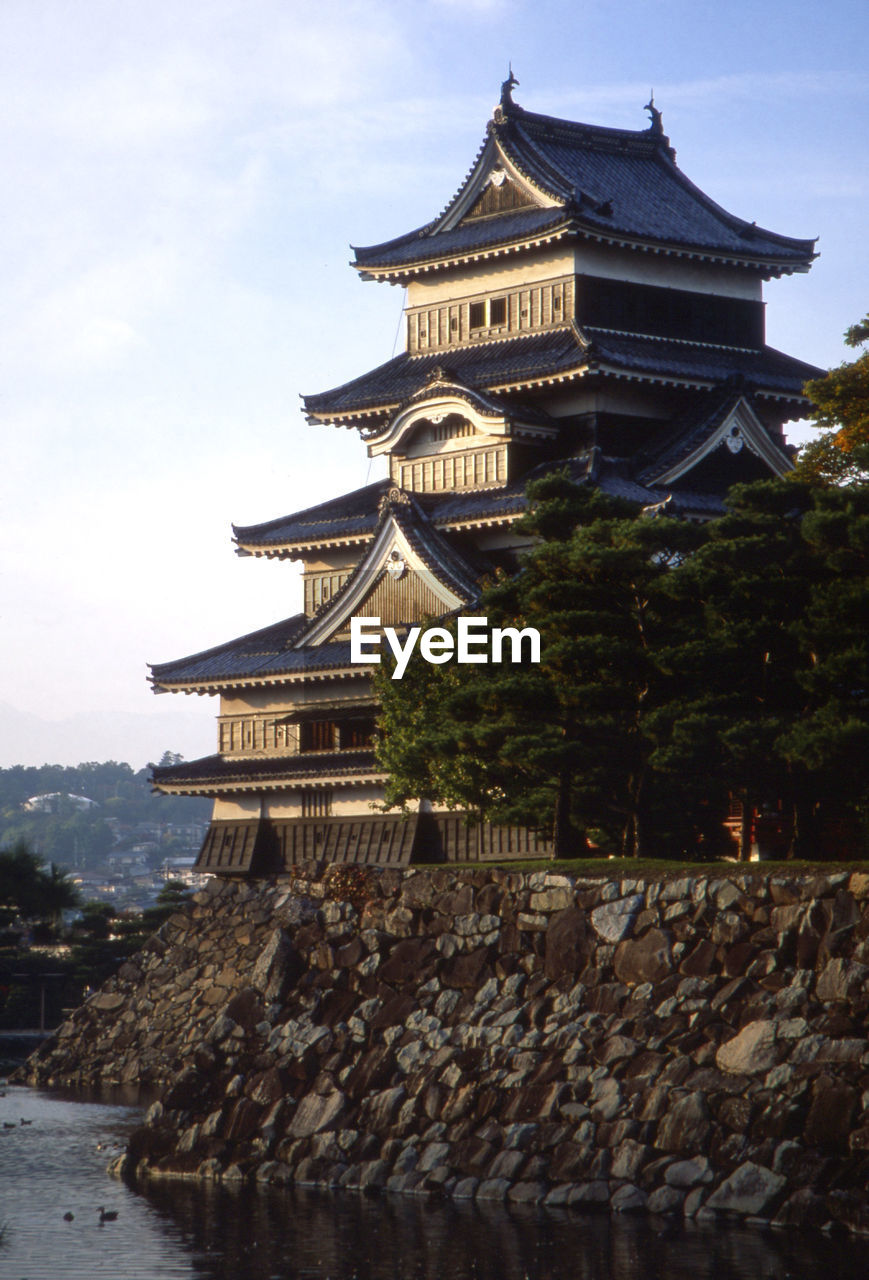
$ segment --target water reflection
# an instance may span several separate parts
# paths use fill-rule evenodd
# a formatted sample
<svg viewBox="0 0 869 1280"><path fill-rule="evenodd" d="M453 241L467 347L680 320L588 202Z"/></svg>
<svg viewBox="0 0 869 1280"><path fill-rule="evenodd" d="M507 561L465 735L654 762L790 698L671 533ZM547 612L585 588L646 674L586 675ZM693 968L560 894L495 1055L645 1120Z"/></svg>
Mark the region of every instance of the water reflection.
<svg viewBox="0 0 869 1280"><path fill-rule="evenodd" d="M716 1229L641 1219L611 1219L490 1206L454 1205L402 1197L364 1198L349 1193L204 1190L187 1184L154 1185L143 1194L170 1221L181 1224L200 1275L219 1280L243 1276L255 1280L574 1280L787 1280L825 1280L834 1273L838 1280L864 1280L866 1271L859 1244L846 1238L798 1237L750 1228Z"/></svg>
<svg viewBox="0 0 869 1280"><path fill-rule="evenodd" d="M366 1198L350 1192L337 1193L219 1188L181 1182L152 1183L138 1191L106 1176L106 1163L142 1115L135 1095L115 1096L115 1104L14 1088L0 1102L0 1222L9 1226L0 1248L1 1280L89 1280L103 1276L114 1280L426 1280L712 1280L864 1280L866 1244L846 1238L666 1224L660 1221L582 1217L491 1205L449 1204L399 1197ZM100 1225L97 1209L102 1204L119 1217Z"/></svg>

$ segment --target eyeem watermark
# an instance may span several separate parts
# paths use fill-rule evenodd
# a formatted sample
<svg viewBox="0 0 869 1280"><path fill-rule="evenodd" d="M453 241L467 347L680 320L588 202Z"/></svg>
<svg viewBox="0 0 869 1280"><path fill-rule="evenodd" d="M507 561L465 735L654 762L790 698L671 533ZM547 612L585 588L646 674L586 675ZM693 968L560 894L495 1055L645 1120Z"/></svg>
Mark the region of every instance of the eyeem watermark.
<svg viewBox="0 0 869 1280"><path fill-rule="evenodd" d="M394 628L387 626L381 629L396 660L391 679L402 679L418 640L420 654L428 663L443 664L454 658L459 663L502 663L505 647L509 648L509 661L515 664L523 662L523 642L527 641L528 662L540 663L540 634L536 628L489 628L487 617L458 617L456 635L444 628L434 627L424 630L418 626L410 627L403 644ZM379 617L355 617L351 617L351 662L369 664L381 662L380 648L382 639Z"/></svg>

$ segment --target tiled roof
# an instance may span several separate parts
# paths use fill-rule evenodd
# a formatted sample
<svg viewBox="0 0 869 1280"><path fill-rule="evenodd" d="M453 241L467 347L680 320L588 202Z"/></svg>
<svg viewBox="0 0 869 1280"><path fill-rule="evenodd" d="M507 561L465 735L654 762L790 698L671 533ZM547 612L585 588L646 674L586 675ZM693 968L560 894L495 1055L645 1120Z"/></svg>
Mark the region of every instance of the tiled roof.
<svg viewBox="0 0 869 1280"><path fill-rule="evenodd" d="M444 214L418 230L382 244L356 249L356 265L367 272L395 269L524 238L568 220L575 229L608 238L650 241L689 251L777 265L786 270L809 263L814 255L814 241L778 235L730 214L699 189L678 169L667 137L653 127L640 131L613 129L572 122L528 112L511 102L488 127L501 149L518 170L559 203L559 207L511 212L451 226L451 213L471 179L471 175Z"/></svg>
<svg viewBox="0 0 869 1280"><path fill-rule="evenodd" d="M478 574L474 567L453 547L437 529L413 496L409 496L409 502L391 505L389 509L407 538L409 543L432 573L457 594L466 598L476 592Z"/></svg>
<svg viewBox="0 0 869 1280"><path fill-rule="evenodd" d="M583 347L574 328L567 326L537 334L472 345L445 352L415 355L405 352L354 380L329 391L305 397L306 412L312 417L329 420L381 406L384 410L406 400L424 385L434 367L446 363L454 377L468 385L489 389L602 366L657 377L717 383L738 375L757 389L799 397L805 381L821 375L824 371L767 346L756 350L709 345L652 336L639 336L589 327L581 331L591 344Z"/></svg>
<svg viewBox="0 0 869 1280"><path fill-rule="evenodd" d="M452 363L449 359L449 353L442 353L450 366L449 370L441 363L435 366L437 373L401 405L403 411L446 396L466 401L484 415L499 418L509 416L525 424L533 424L551 427L557 425L551 415L540 409L506 396L493 397L478 388L470 387L452 379Z"/></svg>
<svg viewBox="0 0 869 1280"><path fill-rule="evenodd" d="M593 454L541 463L520 480L498 489L463 493L413 495L408 503L389 507L417 553L434 575L465 599L471 599L484 566L471 564L439 533L440 528L522 514L527 507L526 484L552 470L565 469L576 483L591 482L608 494L646 507L669 500L671 510L717 515L723 508L719 496L645 484L636 476L630 460L601 458ZM338 641L305 645L305 635L325 614L340 606L341 598L355 584L355 573L313 619L302 614L196 654L170 662L151 665L151 680L156 688L225 687L242 680L270 679L350 668L350 642ZM387 513L378 512L378 493L384 486L369 486L323 505L329 512L323 527L332 533L342 525L336 514L345 500L353 513L350 519L356 521L367 504L372 535ZM262 527L268 539L277 538L276 528L291 530L296 517L290 516ZM305 512L307 532L321 528L314 518L317 507ZM247 530L250 541L256 540L257 526Z"/></svg>
<svg viewBox="0 0 869 1280"><path fill-rule="evenodd" d="M745 384L756 389L800 397L805 381L823 375L823 370L767 346L755 350L714 346L649 336L636 336L588 327L582 331L592 342L592 351L598 362L651 375L659 374L668 377L719 383L731 378L741 378Z"/></svg>
<svg viewBox="0 0 869 1280"><path fill-rule="evenodd" d="M364 268L369 262L373 268L409 265L437 258L458 256L481 249L511 243L517 240L533 239L560 226L568 228L572 223L563 206L522 210L497 217L470 221L435 235L431 234L436 224L431 223L382 245L355 249L357 267Z"/></svg>
<svg viewBox="0 0 869 1280"><path fill-rule="evenodd" d="M389 480L383 480L296 513L251 526L233 526L235 540L240 546L251 545L263 546L313 542L332 537L344 538L370 534L376 526L380 499L389 487Z"/></svg>
<svg viewBox="0 0 869 1280"><path fill-rule="evenodd" d="M215 755L167 767L155 767L151 773L155 787L191 785L198 788L224 786L234 783L269 782L314 780L326 777L350 777L361 774L368 775L381 772L376 763L374 752L370 750L347 750L343 751L308 753L294 755L243 759L227 756Z"/></svg>
<svg viewBox="0 0 869 1280"><path fill-rule="evenodd" d="M359 575L367 572L364 557L341 587L313 618L300 614L272 626L176 661L151 665L152 683L156 686L211 685L217 687L240 679L267 678L350 667L350 643L341 641L306 645L306 634L318 625L324 614L340 608L341 600L355 588ZM427 569L460 598L469 599L476 593L478 571L449 544L413 497L378 510L378 495L384 487L376 484L345 496L354 523L367 507L370 514L372 532L392 515ZM335 515L342 498L323 505L329 509L327 523L333 531L337 523ZM265 528L267 538L274 538L273 525L291 529L293 516L282 522L271 522ZM304 513L308 532L317 525L311 518L316 508Z"/></svg>
<svg viewBox="0 0 869 1280"><path fill-rule="evenodd" d="M670 495L666 510L668 514L673 515L693 516L705 519L709 519L723 515L725 511L725 503L721 495L687 490L674 489Z"/></svg>
<svg viewBox="0 0 869 1280"><path fill-rule="evenodd" d="M545 375L579 364L582 350L571 327L562 327L541 333L494 342L481 343L433 353L411 355L405 352L360 377L332 390L304 397L306 413L315 418L345 414L369 408L390 407L405 402L426 384L433 370L445 365L456 380L478 389L495 386L512 375L522 378Z"/></svg>
<svg viewBox="0 0 869 1280"><path fill-rule="evenodd" d="M466 492L458 491L435 494L429 493L416 496L434 524L441 529L453 524L499 517L522 511L525 507L525 487L529 476L525 476L500 488Z"/></svg>
<svg viewBox="0 0 869 1280"><path fill-rule="evenodd" d="M521 478L501 488L476 491L414 494L414 502L425 512L435 529L448 529L453 526L522 514L527 504L525 493L527 483L550 470L567 466L576 481L587 478L587 461L573 458L542 463ZM659 471L669 462L670 452L690 451L694 432L709 426L712 411L732 402L733 390L729 387L711 392L703 402L706 409L699 415L679 419L675 427L668 427L653 447L643 453L638 472L633 461L619 460L618 466L603 465L594 481L608 493L645 505L663 500L667 493L646 486L628 476L625 468L630 466L631 474L645 475L653 460ZM358 513L361 496L369 504L366 521L372 536L378 524L378 501L388 484L385 480L381 486L369 486L323 505L327 512L322 524L315 520L318 507L303 513L305 520L299 540L344 536L345 527L339 513L343 501L355 514L348 518L348 527L356 528L361 519ZM245 540L248 545L275 546L293 546L297 516L289 515L281 520L245 529ZM709 498L720 509L720 499Z"/></svg>
<svg viewBox="0 0 869 1280"><path fill-rule="evenodd" d="M350 642L338 642L302 649L292 647L311 620L303 613L274 626L234 639L212 649L173 661L151 666L151 679L155 687L211 685L216 687L230 684L240 679L269 678L350 667Z"/></svg>
<svg viewBox="0 0 869 1280"><path fill-rule="evenodd" d="M362 531L372 536L378 524L380 500L390 486L390 482L383 481L310 509L259 525L236 530L237 540L249 547L290 547L300 544L341 539ZM524 491L527 476L500 488L475 491L447 491L440 493L413 494L413 500L437 528L469 520L480 520L521 511L525 506ZM340 512L345 501L349 513L345 519ZM361 515L363 502L366 509ZM318 518L322 508L322 519Z"/></svg>

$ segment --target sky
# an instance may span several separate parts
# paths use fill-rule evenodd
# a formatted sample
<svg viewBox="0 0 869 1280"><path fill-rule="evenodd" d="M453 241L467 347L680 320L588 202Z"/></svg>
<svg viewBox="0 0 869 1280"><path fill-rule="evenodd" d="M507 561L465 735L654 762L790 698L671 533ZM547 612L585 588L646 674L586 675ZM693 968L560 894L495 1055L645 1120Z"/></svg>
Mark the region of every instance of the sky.
<svg viewBox="0 0 869 1280"><path fill-rule="evenodd" d="M151 693L145 664L179 658L285 617L302 608L297 567L235 556L230 525L258 523L338 495L381 476L354 433L305 423L298 396L335 386L390 358L400 340L401 290L361 281L350 267L351 245L378 243L426 222L449 202L473 162L511 59L525 109L611 126L642 129L651 88L683 172L729 211L789 236L820 237L813 271L766 285L768 342L825 368L851 357L841 334L868 310L869 8L864 1L726 0L713 7L693 0L394 0L80 0L2 0L0 8L0 148L4 177L0 271L0 407L5 445L0 476L0 766L114 758L140 767L168 749L192 758L215 751L215 699Z"/></svg>

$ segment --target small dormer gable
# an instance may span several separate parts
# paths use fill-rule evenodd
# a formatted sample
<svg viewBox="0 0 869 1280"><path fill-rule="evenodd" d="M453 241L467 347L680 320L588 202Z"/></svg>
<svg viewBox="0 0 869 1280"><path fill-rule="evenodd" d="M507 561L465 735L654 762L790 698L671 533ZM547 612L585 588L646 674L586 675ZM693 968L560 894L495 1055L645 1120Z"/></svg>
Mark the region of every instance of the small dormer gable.
<svg viewBox="0 0 869 1280"><path fill-rule="evenodd" d="M751 479L770 474L783 478L794 466L781 444L774 439L760 420L748 397L739 391L729 392L725 390L711 410L699 413L693 426L686 422L683 427L642 473L643 483L659 486L693 482L702 476L708 485L706 474L714 458L714 470L724 478L727 485L741 479Z"/></svg>
<svg viewBox="0 0 869 1280"><path fill-rule="evenodd" d="M435 617L452 612L468 603L477 591L474 571L432 526L418 508L410 495L397 488L389 488L382 501L379 527L363 558L340 590L312 621L295 647L318 645L347 636L351 617L379 617L382 624L401 627L426 616Z"/></svg>
<svg viewBox="0 0 869 1280"><path fill-rule="evenodd" d="M425 386L397 409L382 430L368 438L368 450L370 457L396 451L409 455L448 451L465 446L462 442L472 438L495 436L503 437L510 434L510 416L505 406L493 398L455 381L442 366L434 366L430 372Z"/></svg>
<svg viewBox="0 0 869 1280"><path fill-rule="evenodd" d="M502 487L511 478L510 451L512 443L537 444L556 438L557 425L543 412L499 400L454 381L447 371L437 365L431 372L427 385L397 409L381 430L367 439L370 456L389 455L391 481L407 491L422 492Z"/></svg>
<svg viewBox="0 0 869 1280"><path fill-rule="evenodd" d="M564 199L533 181L519 169L492 133L484 145L476 163L464 183L446 209L432 225L431 234L435 236L483 219L535 210L554 210L563 205Z"/></svg>
<svg viewBox="0 0 869 1280"><path fill-rule="evenodd" d="M491 169L482 189L470 207L460 220L460 225L477 219L539 206L529 191L525 189L501 167Z"/></svg>

